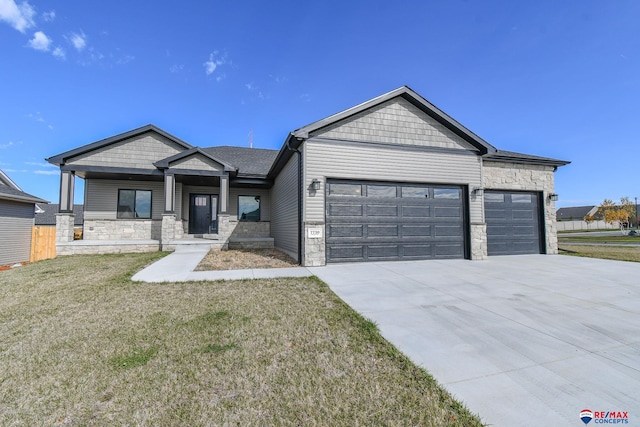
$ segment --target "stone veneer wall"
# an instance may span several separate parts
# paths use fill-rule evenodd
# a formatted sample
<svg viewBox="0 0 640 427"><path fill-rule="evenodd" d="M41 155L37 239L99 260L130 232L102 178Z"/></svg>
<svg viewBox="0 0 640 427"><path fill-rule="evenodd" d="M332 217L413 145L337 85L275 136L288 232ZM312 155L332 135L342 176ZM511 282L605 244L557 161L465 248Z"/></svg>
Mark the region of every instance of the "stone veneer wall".
<svg viewBox="0 0 640 427"><path fill-rule="evenodd" d="M554 166L533 165L513 163L484 161L483 164L483 187L487 190L511 190L534 191L543 192L544 211L546 239L546 254L557 254L557 239L555 202L549 200L548 195L554 192Z"/></svg>
<svg viewBox="0 0 640 427"><path fill-rule="evenodd" d="M302 266L322 266L326 264L326 257L325 253L326 249L326 239L324 235L325 229L325 224L322 222L305 222L304 226L303 243L303 247L302 254L303 252ZM310 228L318 229L318 228L322 229L322 236L317 238L308 238Z"/></svg>
<svg viewBox="0 0 640 427"><path fill-rule="evenodd" d="M147 239L160 240L162 231L162 220L120 220L84 220L83 240L132 240Z"/></svg>

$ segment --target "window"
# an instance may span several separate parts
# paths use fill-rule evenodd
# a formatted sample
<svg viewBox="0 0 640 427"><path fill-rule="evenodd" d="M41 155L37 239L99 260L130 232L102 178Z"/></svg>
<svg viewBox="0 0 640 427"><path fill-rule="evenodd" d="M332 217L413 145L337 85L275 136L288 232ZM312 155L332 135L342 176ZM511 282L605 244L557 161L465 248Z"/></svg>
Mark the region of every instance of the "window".
<svg viewBox="0 0 640 427"><path fill-rule="evenodd" d="M504 202L504 193L497 193L485 192L484 195L485 202L489 202L502 203Z"/></svg>
<svg viewBox="0 0 640 427"><path fill-rule="evenodd" d="M512 203L532 203L532 198L530 194L517 194L517 193L511 195L511 199Z"/></svg>
<svg viewBox="0 0 640 427"><path fill-rule="evenodd" d="M367 185L367 197L396 197L397 193L397 190L395 186L371 185Z"/></svg>
<svg viewBox="0 0 640 427"><path fill-rule="evenodd" d="M460 191L459 189L451 188L434 188L434 198L447 199L460 199Z"/></svg>
<svg viewBox="0 0 640 427"><path fill-rule="evenodd" d="M402 198L429 198L429 188L425 187L402 186Z"/></svg>
<svg viewBox="0 0 640 427"><path fill-rule="evenodd" d="M117 218L122 219L151 219L151 200L152 192L149 190L124 190L120 189L118 193Z"/></svg>
<svg viewBox="0 0 640 427"><path fill-rule="evenodd" d="M333 183L330 186L330 195L347 196L362 196L362 186L359 184L334 183Z"/></svg>
<svg viewBox="0 0 640 427"><path fill-rule="evenodd" d="M238 219L242 221L260 221L260 196L238 196Z"/></svg>

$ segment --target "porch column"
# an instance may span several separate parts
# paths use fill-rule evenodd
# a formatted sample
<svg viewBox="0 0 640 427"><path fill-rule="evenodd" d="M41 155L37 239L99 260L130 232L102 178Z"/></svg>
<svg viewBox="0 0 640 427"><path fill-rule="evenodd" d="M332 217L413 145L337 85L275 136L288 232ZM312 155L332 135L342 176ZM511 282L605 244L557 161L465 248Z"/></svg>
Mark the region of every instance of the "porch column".
<svg viewBox="0 0 640 427"><path fill-rule="evenodd" d="M229 195L229 180L228 173L220 177L220 212L218 213L225 215L228 213Z"/></svg>
<svg viewBox="0 0 640 427"><path fill-rule="evenodd" d="M164 214L173 214L175 211L175 176L171 174L165 174L164 181Z"/></svg>
<svg viewBox="0 0 640 427"><path fill-rule="evenodd" d="M73 213L74 196L75 176L73 171L61 171L60 185L59 213Z"/></svg>

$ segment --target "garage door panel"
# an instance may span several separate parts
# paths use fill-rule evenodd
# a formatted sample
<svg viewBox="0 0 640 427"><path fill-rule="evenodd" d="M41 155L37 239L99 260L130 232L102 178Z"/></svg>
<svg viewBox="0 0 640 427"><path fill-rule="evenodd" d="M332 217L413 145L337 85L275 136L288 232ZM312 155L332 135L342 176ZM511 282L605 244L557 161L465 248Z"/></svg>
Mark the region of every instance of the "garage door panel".
<svg viewBox="0 0 640 427"><path fill-rule="evenodd" d="M377 216L388 217L398 217L398 206L394 205L367 205L367 216L373 217Z"/></svg>
<svg viewBox="0 0 640 427"><path fill-rule="evenodd" d="M405 184L385 182L374 183L327 179L326 210L326 251L328 262L445 258L464 258L466 251L466 234L463 189L457 186L418 184ZM335 189L331 188L336 184L341 184Z"/></svg>
<svg viewBox="0 0 640 427"><path fill-rule="evenodd" d="M462 257L464 253L464 249L462 244L458 243L453 243L449 244L436 244L435 249L435 255L439 257L452 257L457 258Z"/></svg>
<svg viewBox="0 0 640 427"><path fill-rule="evenodd" d="M402 225L402 237L431 237L431 231L432 227L429 225Z"/></svg>
<svg viewBox="0 0 640 427"><path fill-rule="evenodd" d="M430 206L418 206L406 205L402 207L402 216L412 218L430 218Z"/></svg>
<svg viewBox="0 0 640 427"><path fill-rule="evenodd" d="M398 230L398 225L390 225L372 224L367 225L367 236L371 238L376 237L399 237Z"/></svg>
<svg viewBox="0 0 640 427"><path fill-rule="evenodd" d="M456 206L454 207L447 206L445 207L436 206L434 210L434 217L439 218L459 218L462 216L462 212L461 207Z"/></svg>
<svg viewBox="0 0 640 427"><path fill-rule="evenodd" d="M438 237L450 236L461 237L463 233L463 230L461 226L457 225L445 226L447 225L435 225L435 236Z"/></svg>
<svg viewBox="0 0 640 427"><path fill-rule="evenodd" d="M415 244L411 245L403 245L403 258L417 258L422 259L432 257L432 246L429 244Z"/></svg>
<svg viewBox="0 0 640 427"><path fill-rule="evenodd" d="M329 225L329 237L363 237L363 225Z"/></svg>
<svg viewBox="0 0 640 427"><path fill-rule="evenodd" d="M493 191L485 191L485 217L487 225L487 246L489 255L528 254L540 253L542 249L542 237L543 229L541 225L538 198L538 193Z"/></svg>
<svg viewBox="0 0 640 427"><path fill-rule="evenodd" d="M364 260L364 247L360 245L349 246L339 245L334 245L326 248L331 259L338 261L359 261Z"/></svg>
<svg viewBox="0 0 640 427"><path fill-rule="evenodd" d="M390 244L388 245L367 245L367 258L371 260L371 259L375 259L386 258L384 259L393 258L399 258L399 245Z"/></svg>

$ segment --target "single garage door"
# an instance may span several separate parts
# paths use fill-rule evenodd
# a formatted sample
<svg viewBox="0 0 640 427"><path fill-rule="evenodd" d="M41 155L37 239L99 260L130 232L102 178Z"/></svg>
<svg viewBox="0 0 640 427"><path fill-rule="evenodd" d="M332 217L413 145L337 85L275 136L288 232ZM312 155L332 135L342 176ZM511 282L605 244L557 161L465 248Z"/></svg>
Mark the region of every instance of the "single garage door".
<svg viewBox="0 0 640 427"><path fill-rule="evenodd" d="M386 260L410 260L440 258L463 258L466 254L465 200L463 188L459 186L333 180L327 180L326 201L326 246L327 262L377 261Z"/></svg>
<svg viewBox="0 0 640 427"><path fill-rule="evenodd" d="M484 191L485 217L487 228L488 255L537 254L542 252L542 230L540 218L540 208L539 193L528 192Z"/></svg>

